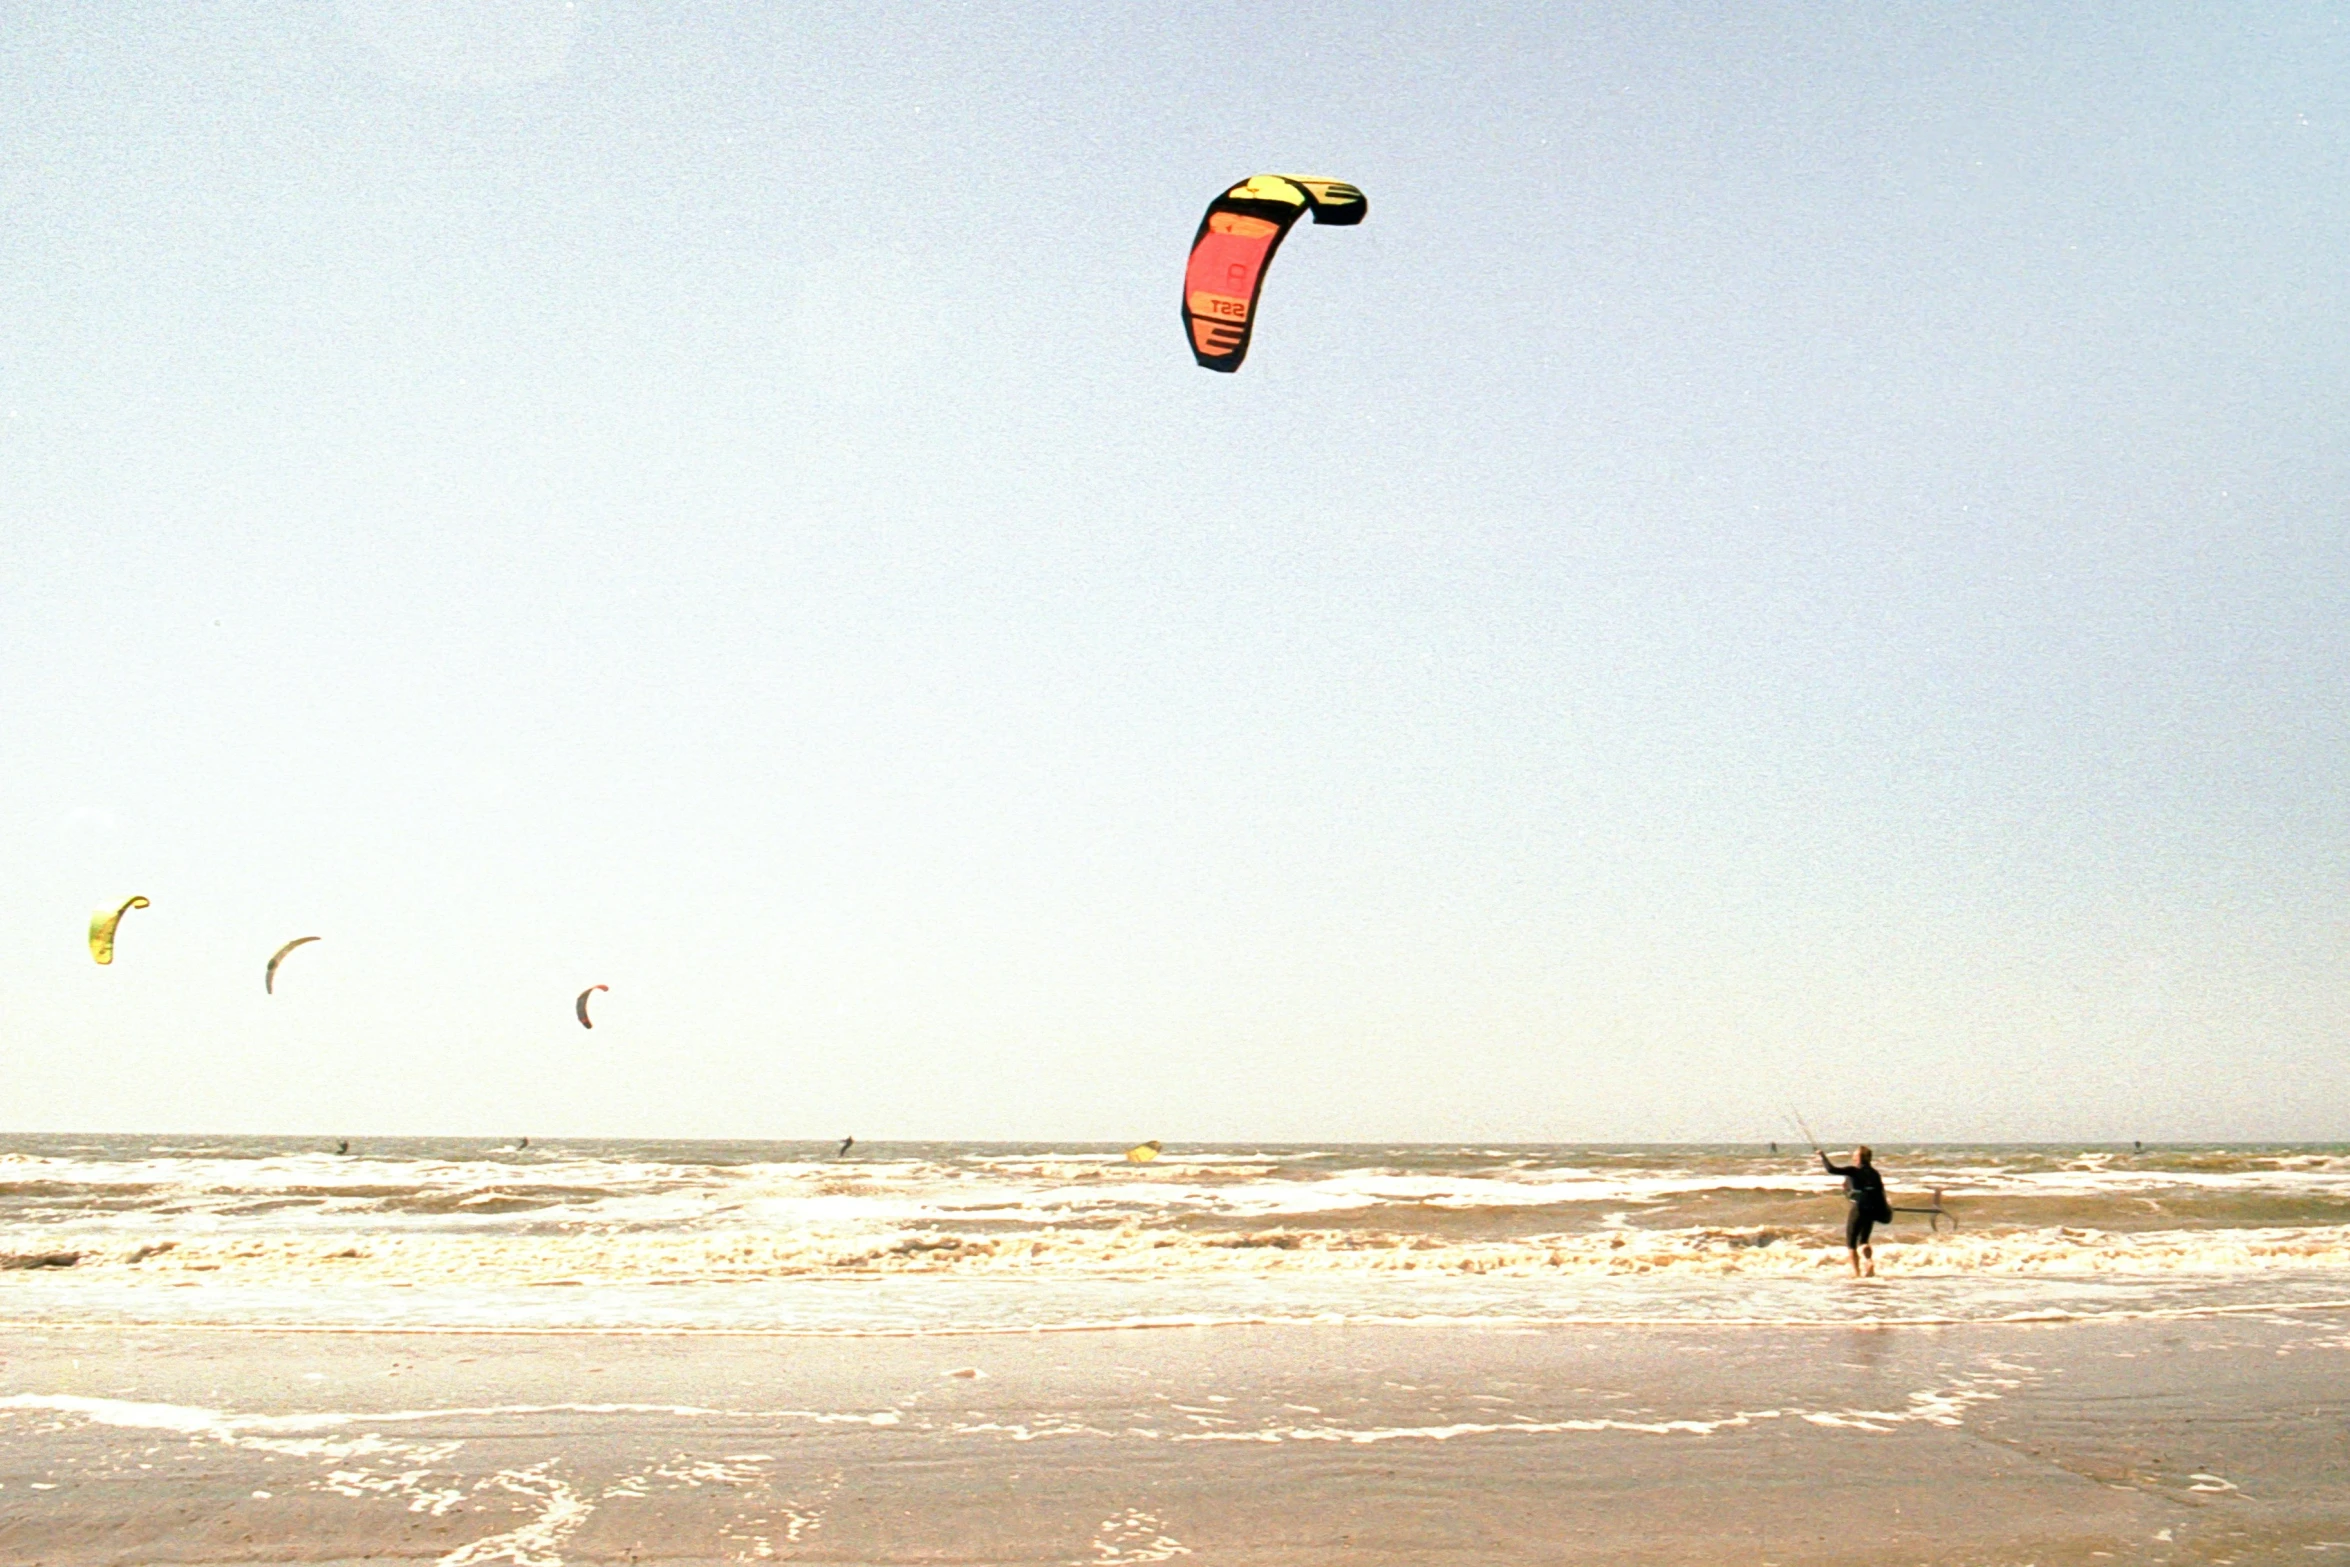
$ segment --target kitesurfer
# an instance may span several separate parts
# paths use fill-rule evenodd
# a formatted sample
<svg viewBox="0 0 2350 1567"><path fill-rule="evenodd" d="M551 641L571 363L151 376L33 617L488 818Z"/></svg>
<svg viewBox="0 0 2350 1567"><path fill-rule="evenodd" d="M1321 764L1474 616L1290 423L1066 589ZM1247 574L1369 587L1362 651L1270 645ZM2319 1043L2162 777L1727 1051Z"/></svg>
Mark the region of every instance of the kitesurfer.
<svg viewBox="0 0 2350 1567"><path fill-rule="evenodd" d="M837 1152L836 1157L845 1156L854 1145L856 1139L852 1136L844 1138Z"/></svg>
<svg viewBox="0 0 2350 1567"><path fill-rule="evenodd" d="M1825 1170L1842 1178L1849 1207L1845 1237L1854 1277L1874 1276L1874 1258L1870 1235L1875 1224L1892 1222L1892 1215L1881 1174L1873 1165L1873 1150L1865 1144L1855 1149L1853 1165L1837 1166L1821 1150L1818 1155Z"/></svg>

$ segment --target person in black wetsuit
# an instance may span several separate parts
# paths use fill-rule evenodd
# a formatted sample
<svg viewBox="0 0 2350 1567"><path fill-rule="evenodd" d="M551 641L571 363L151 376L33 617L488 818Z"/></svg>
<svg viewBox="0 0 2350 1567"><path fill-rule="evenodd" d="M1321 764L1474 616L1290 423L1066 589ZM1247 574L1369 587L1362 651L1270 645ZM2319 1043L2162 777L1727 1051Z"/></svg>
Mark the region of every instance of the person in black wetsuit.
<svg viewBox="0 0 2350 1567"><path fill-rule="evenodd" d="M1870 1234L1877 1223L1891 1223L1892 1215L1881 1174L1873 1166L1873 1150L1864 1144L1855 1150L1853 1165L1836 1166L1823 1151L1818 1155L1826 1171L1842 1178L1849 1207L1845 1236L1855 1277L1874 1276L1874 1260Z"/></svg>

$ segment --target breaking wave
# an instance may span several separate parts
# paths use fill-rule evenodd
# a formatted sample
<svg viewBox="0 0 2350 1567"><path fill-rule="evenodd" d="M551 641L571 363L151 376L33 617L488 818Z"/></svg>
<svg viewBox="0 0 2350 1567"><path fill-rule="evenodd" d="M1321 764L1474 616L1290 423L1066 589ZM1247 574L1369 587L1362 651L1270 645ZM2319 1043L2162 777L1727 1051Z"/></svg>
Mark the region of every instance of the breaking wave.
<svg viewBox="0 0 2350 1567"><path fill-rule="evenodd" d="M1771 1293L1840 1279L1842 1199L1806 1156L1720 1148L1170 1148L1156 1164L1129 1166L1116 1149L861 1144L852 1160L806 1145L384 1143L336 1155L313 1142L0 1139L0 1318L817 1325L832 1329L1301 1317L1527 1320L1660 1314L1817 1313ZM2319 1296L2350 1281L2350 1152L2337 1148L2054 1149L1934 1148L1883 1152L1901 1219L1884 1235L1879 1264L1913 1309L1979 1315L2060 1309L2096 1294L2104 1309L2213 1289Z"/></svg>

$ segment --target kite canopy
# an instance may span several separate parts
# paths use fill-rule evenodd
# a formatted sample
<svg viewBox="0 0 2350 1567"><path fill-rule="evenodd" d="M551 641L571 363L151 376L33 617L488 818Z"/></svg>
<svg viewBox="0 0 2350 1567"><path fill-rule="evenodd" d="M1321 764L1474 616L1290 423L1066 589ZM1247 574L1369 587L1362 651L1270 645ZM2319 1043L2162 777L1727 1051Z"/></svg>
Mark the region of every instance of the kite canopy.
<svg viewBox="0 0 2350 1567"><path fill-rule="evenodd" d="M115 934L121 919L130 909L151 907L149 900L142 896L134 896L112 911L99 910L92 915L88 938L91 955L98 965L108 965L112 963Z"/></svg>
<svg viewBox="0 0 2350 1567"><path fill-rule="evenodd" d="M609 987L603 983L589 986L579 994L575 1002L575 1012L578 1021L583 1028L594 1028L588 1011L589 998L593 993L608 991Z"/></svg>
<svg viewBox="0 0 2350 1567"><path fill-rule="evenodd" d="M315 936L306 936L289 941L278 949L269 960L265 972L265 993L274 994L274 977L280 964L288 954L300 946L321 939Z"/></svg>
<svg viewBox="0 0 2350 1567"><path fill-rule="evenodd" d="M1248 349L1265 272L1282 240L1300 216L1310 211L1317 223L1344 226L1359 224L1367 213L1367 198L1355 186L1325 179L1260 174L1229 189L1210 204L1195 235L1186 270L1182 314L1196 362L1204 368L1229 373L1238 370Z"/></svg>
<svg viewBox="0 0 2350 1567"><path fill-rule="evenodd" d="M1152 1140L1128 1149L1125 1156L1128 1161L1136 1163L1147 1163L1156 1159L1162 1150L1162 1143L1157 1140Z"/></svg>

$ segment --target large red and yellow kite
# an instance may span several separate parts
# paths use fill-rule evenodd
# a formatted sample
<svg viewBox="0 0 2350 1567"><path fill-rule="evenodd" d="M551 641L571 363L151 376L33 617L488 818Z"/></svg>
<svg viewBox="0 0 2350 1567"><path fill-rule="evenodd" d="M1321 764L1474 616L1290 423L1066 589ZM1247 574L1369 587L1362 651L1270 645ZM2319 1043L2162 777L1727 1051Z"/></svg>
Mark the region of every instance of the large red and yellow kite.
<svg viewBox="0 0 2350 1567"><path fill-rule="evenodd" d="M1238 370L1247 352L1265 272L1280 243L1299 217L1310 211L1318 224L1355 225L1367 214L1367 197L1353 185L1325 179L1259 174L1219 195L1208 207L1193 242L1185 275L1183 316L1196 361L1205 368L1228 373Z"/></svg>

